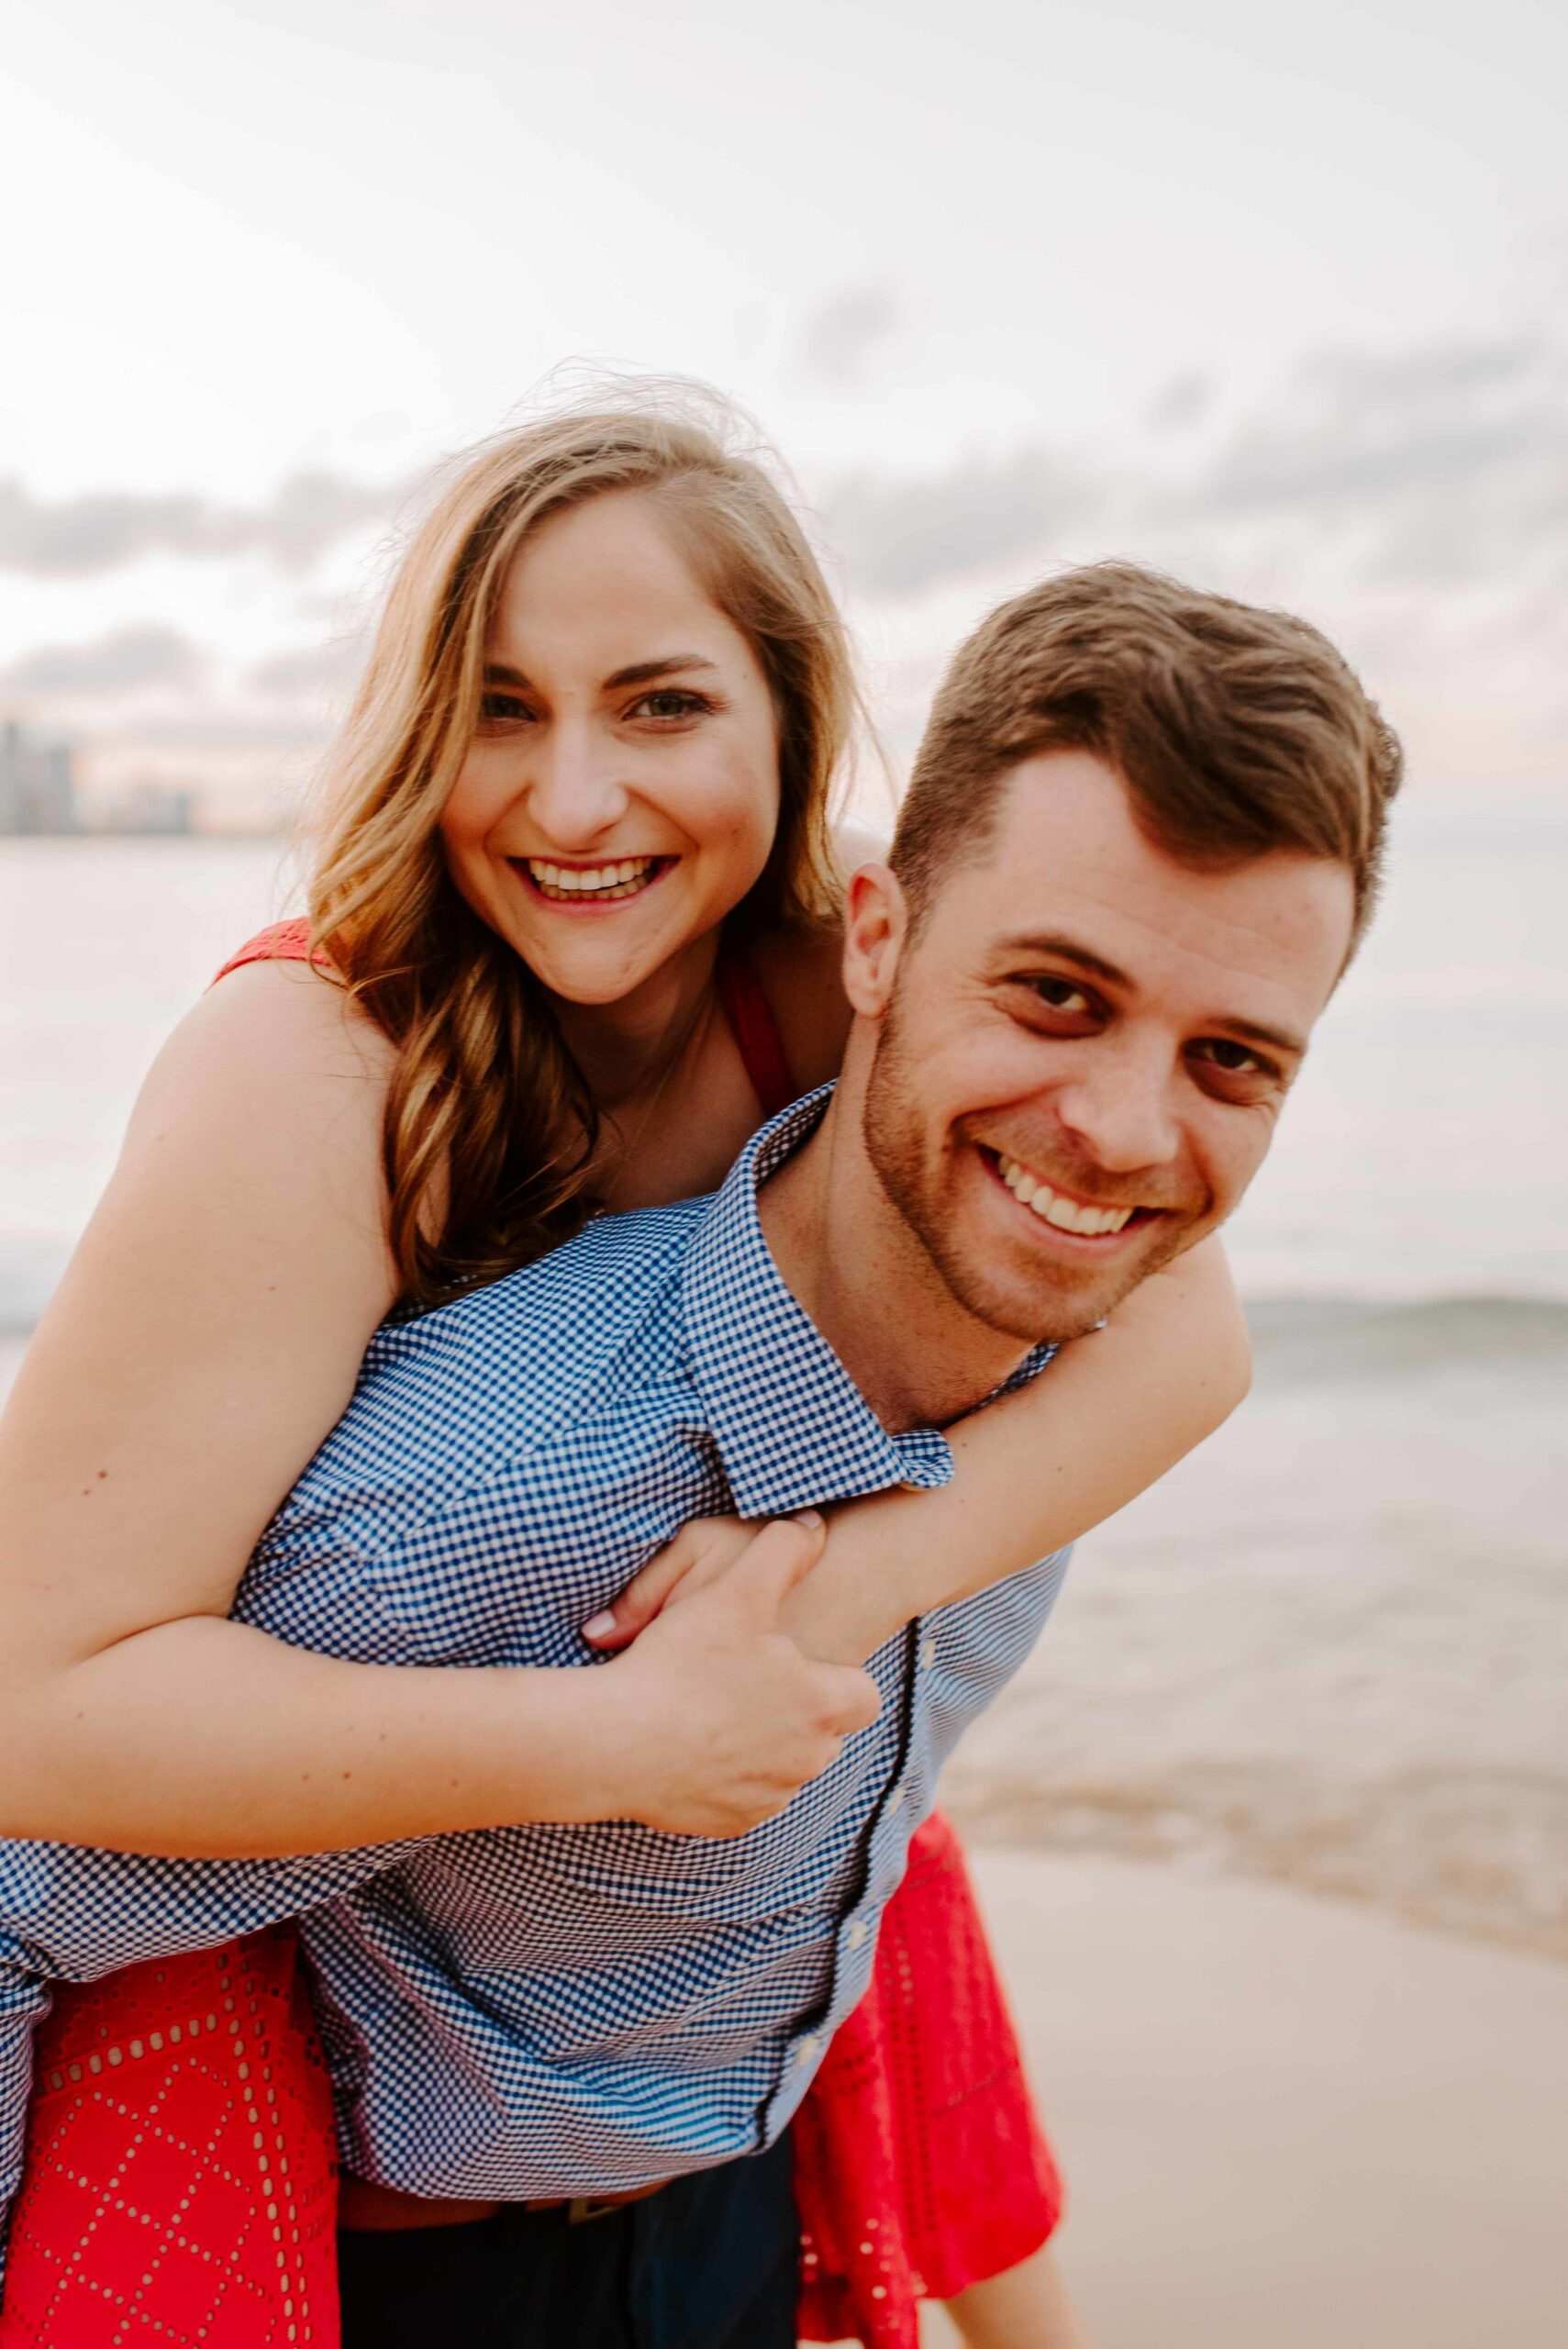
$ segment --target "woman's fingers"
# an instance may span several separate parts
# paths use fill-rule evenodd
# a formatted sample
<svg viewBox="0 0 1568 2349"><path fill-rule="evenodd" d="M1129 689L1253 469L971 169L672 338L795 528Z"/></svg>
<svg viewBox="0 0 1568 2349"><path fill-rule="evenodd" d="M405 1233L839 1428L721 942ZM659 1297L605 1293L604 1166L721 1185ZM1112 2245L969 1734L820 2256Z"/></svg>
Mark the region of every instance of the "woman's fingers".
<svg viewBox="0 0 1568 2349"><path fill-rule="evenodd" d="M831 1765L844 1740L875 1719L881 1697L871 1676L852 1666L811 1659L780 1626L780 1614L790 1593L820 1556L826 1529L815 1511L754 1528L719 1521L713 1546L731 1561L691 1603L670 1606L612 1673L623 1676L615 1718L621 1730L634 1720L637 1784L633 1816L669 1831L726 1836L744 1832L784 1809L798 1788ZM693 1569L678 1586L683 1601L696 1579ZM704 1572L711 1568L712 1550L705 1552Z"/></svg>
<svg viewBox="0 0 1568 2349"><path fill-rule="evenodd" d="M782 1630L778 1615L789 1594L820 1559L826 1538L826 1522L816 1509L804 1509L788 1519L774 1520L753 1531L749 1546L730 1564L726 1580L726 1596L752 1628L760 1631Z"/></svg>
<svg viewBox="0 0 1568 2349"><path fill-rule="evenodd" d="M748 1561L748 1580L763 1595L782 1577L782 1595L791 1589L820 1554L822 1520L816 1510L804 1510L794 1519L749 1523L730 1516L690 1520L638 1574L610 1608L592 1616L582 1627L583 1640L602 1653L614 1653L629 1645L678 1594L684 1598L707 1586L743 1560ZM803 1528L817 1538L805 1547L787 1534L792 1525ZM766 1596L755 1601L767 1611Z"/></svg>

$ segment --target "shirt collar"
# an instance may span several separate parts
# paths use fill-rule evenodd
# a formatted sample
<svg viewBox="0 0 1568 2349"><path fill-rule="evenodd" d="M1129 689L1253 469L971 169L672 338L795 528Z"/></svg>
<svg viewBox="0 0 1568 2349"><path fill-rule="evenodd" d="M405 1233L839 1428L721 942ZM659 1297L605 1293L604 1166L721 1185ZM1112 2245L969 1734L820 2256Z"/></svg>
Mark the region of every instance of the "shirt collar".
<svg viewBox="0 0 1568 2349"><path fill-rule="evenodd" d="M831 1084L791 1106L753 1135L711 1204L687 1253L682 1274L682 1306L687 1357L740 1515L777 1514L903 1484L926 1490L945 1484L954 1470L946 1437L931 1427L892 1435L883 1427L837 1355L782 1279L762 1232L757 1207L758 1187L817 1130L833 1092ZM1050 1359L1055 1348L1039 1345L997 1392L1028 1383Z"/></svg>

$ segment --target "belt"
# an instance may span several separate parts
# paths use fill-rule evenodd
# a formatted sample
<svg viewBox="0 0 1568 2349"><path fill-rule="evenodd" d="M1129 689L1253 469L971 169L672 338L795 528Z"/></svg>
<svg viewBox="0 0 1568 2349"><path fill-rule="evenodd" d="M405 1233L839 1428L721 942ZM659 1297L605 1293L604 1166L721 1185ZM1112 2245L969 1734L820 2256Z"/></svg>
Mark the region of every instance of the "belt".
<svg viewBox="0 0 1568 2349"><path fill-rule="evenodd" d="M473 2223L492 2218L506 2208L539 2212L564 2212L572 2224L587 2221L643 2199L661 2190L663 2181L621 2192L594 2196L564 2196L504 2203L498 2200L423 2197L344 2174L339 2182L338 2226L348 2231L384 2232Z"/></svg>

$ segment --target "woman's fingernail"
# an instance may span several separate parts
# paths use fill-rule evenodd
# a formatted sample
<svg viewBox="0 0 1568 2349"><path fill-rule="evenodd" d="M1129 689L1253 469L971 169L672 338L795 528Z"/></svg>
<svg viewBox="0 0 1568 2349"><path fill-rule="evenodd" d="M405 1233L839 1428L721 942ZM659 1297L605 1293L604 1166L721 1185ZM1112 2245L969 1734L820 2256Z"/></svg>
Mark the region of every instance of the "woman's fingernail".
<svg viewBox="0 0 1568 2349"><path fill-rule="evenodd" d="M820 1512L815 1508L807 1508L794 1511L794 1520L797 1523L811 1529L816 1529L822 1525L823 1520Z"/></svg>
<svg viewBox="0 0 1568 2349"><path fill-rule="evenodd" d="M582 1635L588 1641L598 1641L609 1636L616 1629L616 1619L611 1611L601 1611L588 1620L582 1627Z"/></svg>

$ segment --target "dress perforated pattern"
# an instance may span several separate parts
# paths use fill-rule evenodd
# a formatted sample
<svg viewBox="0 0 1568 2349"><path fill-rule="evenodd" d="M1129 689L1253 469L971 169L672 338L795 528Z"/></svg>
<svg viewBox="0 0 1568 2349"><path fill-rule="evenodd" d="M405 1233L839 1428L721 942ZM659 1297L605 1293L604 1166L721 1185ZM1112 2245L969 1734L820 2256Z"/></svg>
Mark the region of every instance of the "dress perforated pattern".
<svg viewBox="0 0 1568 2349"><path fill-rule="evenodd" d="M320 2153L331 2132L330 2090L318 2055L300 2062L299 2048L315 2049L295 1934L274 1930L175 1963L132 1966L105 1984L75 1987L39 2032L25 2181L16 2215L0 2335L6 2349L326 2349L337 2340L333 2174Z"/></svg>

